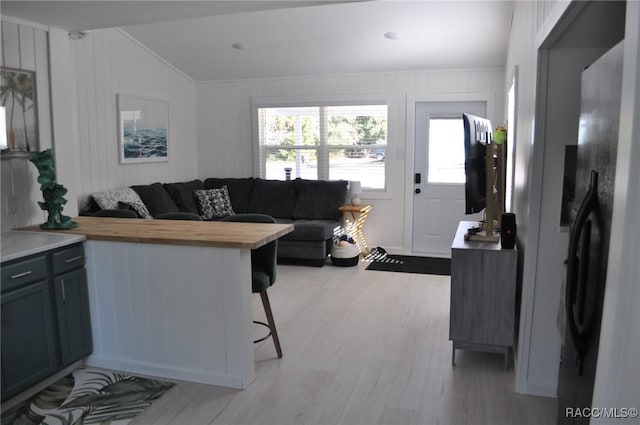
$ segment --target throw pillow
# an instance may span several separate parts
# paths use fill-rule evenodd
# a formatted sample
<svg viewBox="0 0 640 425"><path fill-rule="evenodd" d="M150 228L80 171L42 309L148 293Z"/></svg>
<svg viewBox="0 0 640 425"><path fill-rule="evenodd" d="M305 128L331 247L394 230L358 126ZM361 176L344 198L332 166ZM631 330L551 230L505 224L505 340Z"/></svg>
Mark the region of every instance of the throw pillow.
<svg viewBox="0 0 640 425"><path fill-rule="evenodd" d="M135 185L131 187L139 196L147 208L150 214L154 217L164 213L176 212L180 211L161 183L155 183L150 185Z"/></svg>
<svg viewBox="0 0 640 425"><path fill-rule="evenodd" d="M219 218L234 215L229 196L227 186L223 186L222 188L218 189L198 190L194 191L194 195L198 203L200 214L204 220L210 220L214 218Z"/></svg>
<svg viewBox="0 0 640 425"><path fill-rule="evenodd" d="M207 178L204 182L204 189L219 189L226 185L228 190L229 196L231 200L233 209L236 214L251 212L249 209L249 204L254 182L253 176L248 178Z"/></svg>
<svg viewBox="0 0 640 425"><path fill-rule="evenodd" d="M101 209L117 209L119 203L125 203L130 205L140 217L147 219L152 219L151 215L137 193L128 187L115 190L109 190L95 193L91 195Z"/></svg>
<svg viewBox="0 0 640 425"><path fill-rule="evenodd" d="M194 190L204 190L205 188L202 181L196 180L187 182L173 183L164 184L164 187L178 208L182 212L189 212L197 214L198 212L198 206L194 196Z"/></svg>

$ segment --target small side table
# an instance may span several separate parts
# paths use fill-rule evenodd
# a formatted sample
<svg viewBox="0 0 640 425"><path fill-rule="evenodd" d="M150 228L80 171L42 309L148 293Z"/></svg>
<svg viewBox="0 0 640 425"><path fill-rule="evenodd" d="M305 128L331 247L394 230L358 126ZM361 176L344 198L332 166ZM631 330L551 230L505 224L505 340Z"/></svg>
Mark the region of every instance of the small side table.
<svg viewBox="0 0 640 425"><path fill-rule="evenodd" d="M370 205L344 205L338 208L343 214L345 226L351 230L354 239L362 254L368 254L370 251L363 233L362 230L369 212L374 208Z"/></svg>

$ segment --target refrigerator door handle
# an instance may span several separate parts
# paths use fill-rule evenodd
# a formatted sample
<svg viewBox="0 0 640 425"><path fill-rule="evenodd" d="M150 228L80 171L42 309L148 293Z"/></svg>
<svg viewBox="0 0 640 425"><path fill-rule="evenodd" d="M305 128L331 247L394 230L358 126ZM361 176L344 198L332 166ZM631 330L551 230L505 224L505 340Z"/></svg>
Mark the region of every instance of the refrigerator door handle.
<svg viewBox="0 0 640 425"><path fill-rule="evenodd" d="M582 264L583 273L580 273L580 262L577 255L579 247L579 242L583 233L583 229L588 220L589 214L595 209L598 200L597 197L598 173L592 169L591 174L590 186L582 203L579 208L573 225L571 229L569 244L566 291L565 295L566 319L567 325L569 329L570 336L576 350L577 356L577 364L579 377L583 375L583 366L586 349L584 338L580 331L576 322L576 316L574 310L579 275L586 275L588 264ZM588 262L588 256L582 259L584 263ZM583 240L583 244L590 242ZM584 254L584 247L581 253Z"/></svg>
<svg viewBox="0 0 640 425"><path fill-rule="evenodd" d="M587 328L588 320L585 320L585 306L588 288L587 287L589 276L589 264L591 241L591 232L592 222L588 218L584 223L581 234L581 241L579 245L580 254L577 267L578 268L576 277L574 311L574 319L577 328L580 335L585 336L588 330Z"/></svg>

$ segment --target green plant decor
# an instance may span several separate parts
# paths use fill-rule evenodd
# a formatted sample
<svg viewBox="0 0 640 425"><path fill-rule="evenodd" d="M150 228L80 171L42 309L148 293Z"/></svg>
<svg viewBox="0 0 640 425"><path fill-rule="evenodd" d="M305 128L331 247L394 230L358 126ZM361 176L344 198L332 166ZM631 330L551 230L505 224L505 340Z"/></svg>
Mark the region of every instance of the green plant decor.
<svg viewBox="0 0 640 425"><path fill-rule="evenodd" d="M43 229L51 230L76 228L78 224L70 219L72 218L62 214L63 206L67 201L64 197L68 190L62 185L57 183L52 149L48 149L41 152L32 152L29 156L29 161L35 165L39 172L38 182L41 184L41 190L43 194L44 202L38 202L41 209L48 212L48 220L39 226Z"/></svg>
<svg viewBox="0 0 640 425"><path fill-rule="evenodd" d="M507 138L507 132L506 128L502 126L498 126L494 132L493 134L493 138L496 144L504 144Z"/></svg>

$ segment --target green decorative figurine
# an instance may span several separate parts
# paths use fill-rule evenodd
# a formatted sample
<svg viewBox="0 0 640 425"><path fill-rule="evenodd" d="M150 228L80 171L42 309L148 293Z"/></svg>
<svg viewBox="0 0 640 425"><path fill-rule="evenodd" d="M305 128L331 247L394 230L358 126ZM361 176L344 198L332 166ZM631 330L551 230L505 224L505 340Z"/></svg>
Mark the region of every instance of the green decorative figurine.
<svg viewBox="0 0 640 425"><path fill-rule="evenodd" d="M40 225L41 228L49 230L74 228L78 226L77 222L72 221L70 217L62 214L63 206L68 201L63 197L67 192L66 188L56 182L55 168L52 149L48 149L41 152L32 152L29 156L29 161L33 163L37 168L39 172L38 182L41 184L41 190L43 194L44 202L38 202L41 209L48 212L49 216L46 222Z"/></svg>

